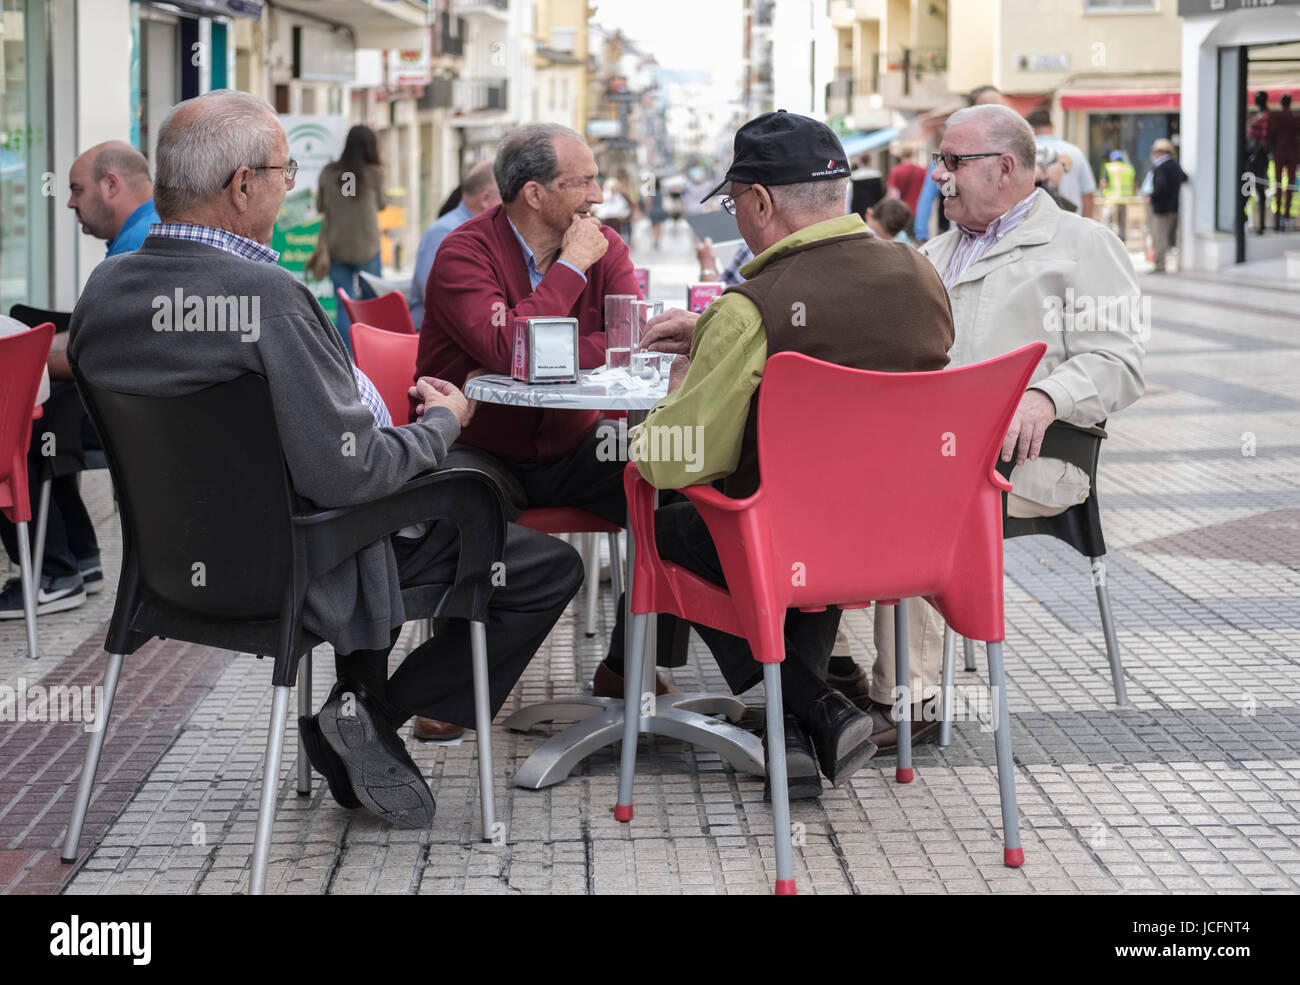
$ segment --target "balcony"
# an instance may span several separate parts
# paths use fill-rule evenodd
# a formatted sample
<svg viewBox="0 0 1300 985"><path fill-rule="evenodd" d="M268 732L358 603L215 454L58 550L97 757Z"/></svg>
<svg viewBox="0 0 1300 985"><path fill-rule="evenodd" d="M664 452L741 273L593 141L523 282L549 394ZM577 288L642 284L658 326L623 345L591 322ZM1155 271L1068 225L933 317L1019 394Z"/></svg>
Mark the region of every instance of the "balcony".
<svg viewBox="0 0 1300 985"><path fill-rule="evenodd" d="M854 84L851 74L837 76L827 84L827 116L846 116L850 115Z"/></svg>
<svg viewBox="0 0 1300 985"><path fill-rule="evenodd" d="M900 57L889 60L880 78L880 90L884 105L892 109L911 111L924 111L932 109L950 98L947 53L945 49L903 49Z"/></svg>
<svg viewBox="0 0 1300 985"><path fill-rule="evenodd" d="M439 12L436 29L434 33L434 54L451 57L462 57L464 53L464 41L467 31L466 24L464 18L452 16L449 11L443 10Z"/></svg>
<svg viewBox="0 0 1300 985"><path fill-rule="evenodd" d="M509 0L453 0L453 12L459 16L481 16L503 21L509 21Z"/></svg>
<svg viewBox="0 0 1300 985"><path fill-rule="evenodd" d="M503 78L471 79L453 79L452 104L456 113L504 112L508 109L507 90L507 80Z"/></svg>

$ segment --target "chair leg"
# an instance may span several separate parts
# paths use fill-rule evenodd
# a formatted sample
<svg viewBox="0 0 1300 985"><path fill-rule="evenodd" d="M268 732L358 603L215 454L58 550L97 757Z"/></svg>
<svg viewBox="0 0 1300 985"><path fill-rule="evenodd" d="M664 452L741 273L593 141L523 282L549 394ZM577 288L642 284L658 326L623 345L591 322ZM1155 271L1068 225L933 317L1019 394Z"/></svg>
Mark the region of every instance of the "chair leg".
<svg viewBox="0 0 1300 985"><path fill-rule="evenodd" d="M263 777L255 839L250 882L250 895L262 895L264 891L279 779L279 774L290 699L291 688L286 685L273 686L273 704L267 742Z"/></svg>
<svg viewBox="0 0 1300 985"><path fill-rule="evenodd" d="M622 572L619 545L619 535L611 532L608 537L611 571L611 582L613 594L616 603L623 591L622 582Z"/></svg>
<svg viewBox="0 0 1300 985"><path fill-rule="evenodd" d="M963 638L964 672L973 672L977 669L975 656L974 645L971 640Z"/></svg>
<svg viewBox="0 0 1300 985"><path fill-rule="evenodd" d="M298 693L299 717L309 717L312 713L312 652L309 650L300 661L297 689ZM300 732L298 744L297 773L297 795L302 796L310 796L312 792L312 784L311 767Z"/></svg>
<svg viewBox="0 0 1300 985"><path fill-rule="evenodd" d="M496 828L492 744L492 724L485 624L480 621L470 621L470 628L475 712L475 723L480 790L482 837L485 842L493 842Z"/></svg>
<svg viewBox="0 0 1300 985"><path fill-rule="evenodd" d="M624 732L621 750L618 799L615 808L615 818L619 821L630 821L634 815L632 802L638 738L640 730L641 690L644 670L645 648L649 614L635 612L632 617L629 646L625 659Z"/></svg>
<svg viewBox="0 0 1300 985"><path fill-rule="evenodd" d="M107 732L112 707L123 661L123 653L109 654L104 683L104 688L99 717L95 723L96 727L91 733L64 844L61 860L67 864L77 861L80 838L91 795L100 757ZM19 532L20 543L25 543L24 532Z"/></svg>
<svg viewBox="0 0 1300 985"><path fill-rule="evenodd" d="M1104 575L1094 578L1099 611L1103 629L1112 678L1116 702L1120 706L1128 705L1128 701L1120 654L1115 634L1108 589ZM1104 573L1104 556L1091 559L1092 569L1096 573L1099 564L1103 566L1100 570Z"/></svg>
<svg viewBox="0 0 1300 985"><path fill-rule="evenodd" d="M774 829L777 876L775 886L775 895L796 895L796 888L793 874L788 782L784 733L784 718L781 686L780 663L763 663L767 721L767 750Z"/></svg>
<svg viewBox="0 0 1300 985"><path fill-rule="evenodd" d="M943 650L941 712L939 739L939 746L944 749L950 744L951 728L955 712L954 705L955 635L950 627L945 627Z"/></svg>
<svg viewBox="0 0 1300 985"><path fill-rule="evenodd" d="M1004 830L1004 862L1009 868L1023 865L1024 857L1020 839L1010 724L1007 710L1002 645L1001 641L987 643L990 685L996 718L995 747L1001 810Z"/></svg>
<svg viewBox="0 0 1300 985"><path fill-rule="evenodd" d="M600 554L598 536L594 534L582 534L584 567L587 593L586 627L585 634L588 638L595 637L600 584L599 575Z"/></svg>
<svg viewBox="0 0 1300 985"><path fill-rule="evenodd" d="M36 626L37 608L40 585L40 570L33 568L30 545L28 538L28 523L23 521L16 524L24 614L27 633L27 647L29 659L37 660L37 637Z"/></svg>
<svg viewBox="0 0 1300 985"><path fill-rule="evenodd" d="M909 655L907 599L900 598L894 608L895 633L896 697L900 692L904 697L901 714L896 723L897 735L897 756L896 779L898 783L911 783L914 777L911 758L911 713L913 702L921 696L911 694Z"/></svg>
<svg viewBox="0 0 1300 985"><path fill-rule="evenodd" d="M33 569L38 575L42 570L52 484L52 479L48 477L42 481L39 496L33 557Z"/></svg>

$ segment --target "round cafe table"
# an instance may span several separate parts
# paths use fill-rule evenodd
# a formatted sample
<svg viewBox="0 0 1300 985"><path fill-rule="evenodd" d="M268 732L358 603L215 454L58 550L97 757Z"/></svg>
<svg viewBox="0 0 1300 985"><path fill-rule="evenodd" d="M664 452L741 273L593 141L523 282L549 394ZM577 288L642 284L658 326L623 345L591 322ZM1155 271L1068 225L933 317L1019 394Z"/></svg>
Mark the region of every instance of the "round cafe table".
<svg viewBox="0 0 1300 985"><path fill-rule="evenodd" d="M514 782L521 787L538 790L564 780L578 763L597 750L622 740L624 716L623 700L581 695L531 705L510 715L503 724L514 731L528 731L541 722L576 721L574 725L544 742L517 771ZM735 696L696 692L664 695L653 701L652 713L639 715L639 733L660 735L704 747L720 755L739 770L758 776L765 775L762 743L756 736L711 716L719 714L736 723L745 707ZM627 386L619 379L592 380L593 371L581 371L578 384L527 384L502 375L483 375L468 381L463 390L470 399L515 406L628 412L628 427L637 425L666 392L666 379L652 386ZM628 524L625 605L630 603L636 546ZM654 695L655 660L647 659L640 693ZM645 652L655 654L654 620L649 621ZM625 653L632 620L630 610L625 611Z"/></svg>

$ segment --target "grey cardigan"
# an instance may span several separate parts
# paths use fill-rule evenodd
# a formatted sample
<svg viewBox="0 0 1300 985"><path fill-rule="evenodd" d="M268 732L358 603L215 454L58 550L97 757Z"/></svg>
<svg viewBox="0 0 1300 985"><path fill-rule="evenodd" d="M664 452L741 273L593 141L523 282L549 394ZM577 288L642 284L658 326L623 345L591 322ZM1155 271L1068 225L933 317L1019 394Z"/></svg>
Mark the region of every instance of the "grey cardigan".
<svg viewBox="0 0 1300 985"><path fill-rule="evenodd" d="M71 317L69 353L87 379L98 385L135 394L179 396L252 372L267 377L286 460L296 492L322 509L358 504L388 495L414 476L439 466L461 429L453 413L439 407L413 425L379 428L360 397L341 338L310 292L279 266L245 259L201 243L149 235L138 251L106 259L94 269ZM388 647L391 631L404 621L396 564L389 538L371 545L308 587L303 627L334 645L339 653ZM237 297L247 318L236 331L184 331L179 311L169 332L162 313L174 307L178 290L187 298Z"/></svg>

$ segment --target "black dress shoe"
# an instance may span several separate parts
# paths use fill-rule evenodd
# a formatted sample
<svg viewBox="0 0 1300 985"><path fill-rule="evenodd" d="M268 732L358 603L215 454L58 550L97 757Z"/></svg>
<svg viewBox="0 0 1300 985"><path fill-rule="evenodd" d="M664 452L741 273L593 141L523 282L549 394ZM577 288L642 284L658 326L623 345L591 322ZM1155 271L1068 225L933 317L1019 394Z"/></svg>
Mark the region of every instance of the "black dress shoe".
<svg viewBox="0 0 1300 985"><path fill-rule="evenodd" d="M863 712L837 690L825 688L811 704L809 718L812 741L823 773L834 786L857 770L875 754L877 747L871 738L874 726L871 716Z"/></svg>
<svg viewBox="0 0 1300 985"><path fill-rule="evenodd" d="M793 715L784 715L784 737L785 741L788 797L791 801L813 799L819 797L822 791L822 784L811 743L807 733ZM764 801L771 801L770 754L766 764L769 771L764 786Z"/></svg>
<svg viewBox="0 0 1300 985"><path fill-rule="evenodd" d="M300 716L298 720L300 736L309 761L313 768L325 778L331 794L340 806L350 809L358 808L362 806L352 789L344 763L322 737L316 716Z"/></svg>
<svg viewBox="0 0 1300 985"><path fill-rule="evenodd" d="M381 703L358 685L340 681L316 718L323 741L343 764L352 790L362 806L395 825L404 828L427 828L431 826L435 808L434 799L425 780L386 717Z"/></svg>

